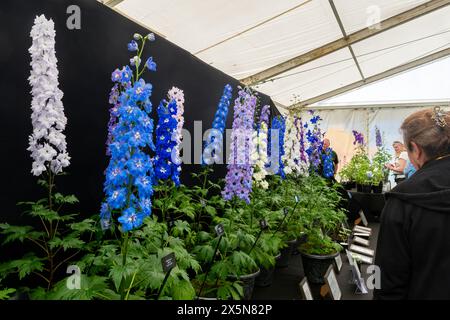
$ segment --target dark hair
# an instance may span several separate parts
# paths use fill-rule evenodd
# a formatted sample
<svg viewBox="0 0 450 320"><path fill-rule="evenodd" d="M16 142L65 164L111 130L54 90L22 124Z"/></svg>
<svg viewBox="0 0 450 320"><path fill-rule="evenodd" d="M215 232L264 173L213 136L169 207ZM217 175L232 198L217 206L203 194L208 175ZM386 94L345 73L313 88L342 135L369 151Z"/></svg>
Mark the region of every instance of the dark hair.
<svg viewBox="0 0 450 320"><path fill-rule="evenodd" d="M439 116L439 120L444 121L445 125L443 126L438 124L436 110L430 109L426 110L419 111L409 116L403 123L401 127L407 147L411 152L412 148L411 142L414 142L423 149L428 158L432 159L449 154L450 152L450 115L447 113L441 113Z"/></svg>

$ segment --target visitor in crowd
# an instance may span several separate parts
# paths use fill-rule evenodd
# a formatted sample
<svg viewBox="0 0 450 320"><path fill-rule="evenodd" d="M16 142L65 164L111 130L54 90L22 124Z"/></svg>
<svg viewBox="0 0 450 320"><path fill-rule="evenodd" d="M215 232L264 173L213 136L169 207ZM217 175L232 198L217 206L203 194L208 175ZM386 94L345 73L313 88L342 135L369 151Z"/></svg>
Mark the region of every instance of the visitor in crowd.
<svg viewBox="0 0 450 320"><path fill-rule="evenodd" d="M395 158L394 163L392 163L386 164L386 168L393 172L395 182L398 184L404 181L406 178L404 171L407 165L408 159L408 154L402 142L398 141L393 142L393 147L395 151Z"/></svg>
<svg viewBox="0 0 450 320"><path fill-rule="evenodd" d="M381 269L381 287L374 291L374 299L416 299L450 300L450 137L450 114L437 109L417 112L407 118L402 125L404 140L409 157L417 172L409 179L400 184L390 192L386 194L386 204L382 214L375 264Z"/></svg>
<svg viewBox="0 0 450 320"><path fill-rule="evenodd" d="M337 153L332 149L330 140L327 138L326 137L323 141L322 156L326 153L329 148L331 148L331 152L331 156L333 164L334 169L334 173L333 177L329 178L329 179L334 181L335 179L335 174L337 173L339 161ZM320 169L320 172L324 171L323 170L322 166Z"/></svg>

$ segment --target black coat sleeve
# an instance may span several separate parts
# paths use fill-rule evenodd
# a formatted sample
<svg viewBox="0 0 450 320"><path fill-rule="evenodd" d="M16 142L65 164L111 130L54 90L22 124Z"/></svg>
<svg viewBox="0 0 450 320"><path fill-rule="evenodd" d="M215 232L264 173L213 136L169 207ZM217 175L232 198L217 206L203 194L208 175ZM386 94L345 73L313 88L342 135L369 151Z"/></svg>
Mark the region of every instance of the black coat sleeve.
<svg viewBox="0 0 450 320"><path fill-rule="evenodd" d="M392 300L407 299L408 295L410 279L410 269L411 258L408 238L409 230L409 224L408 213L406 212L404 203L400 200L393 198L389 198L382 214L375 263L380 268L381 274L381 288L374 290L374 299L387 300Z"/></svg>

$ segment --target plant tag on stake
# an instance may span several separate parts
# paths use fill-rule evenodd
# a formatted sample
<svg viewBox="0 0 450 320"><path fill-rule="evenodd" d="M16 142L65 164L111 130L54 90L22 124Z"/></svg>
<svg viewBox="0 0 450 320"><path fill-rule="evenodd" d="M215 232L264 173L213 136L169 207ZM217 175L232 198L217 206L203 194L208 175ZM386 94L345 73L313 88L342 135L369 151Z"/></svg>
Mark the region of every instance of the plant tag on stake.
<svg viewBox="0 0 450 320"><path fill-rule="evenodd" d="M263 220L260 220L260 226L261 230L264 230L268 228L268 225L266 220L265 219L261 219Z"/></svg>
<svg viewBox="0 0 450 320"><path fill-rule="evenodd" d="M176 267L176 258L174 253L172 253L162 258L161 261L164 273L168 273L169 272L174 268Z"/></svg>
<svg viewBox="0 0 450 320"><path fill-rule="evenodd" d="M298 203L299 201L299 196L297 195L295 195L295 202Z"/></svg>
<svg viewBox="0 0 450 320"><path fill-rule="evenodd" d="M343 264L342 259L340 253L339 255L335 257L335 261L338 273L339 272L340 272L342 268Z"/></svg>
<svg viewBox="0 0 450 320"><path fill-rule="evenodd" d="M218 237L219 235L219 237L224 235L225 231L224 232L224 228L222 224L219 224L215 226L215 231L217 235Z"/></svg>
<svg viewBox="0 0 450 320"><path fill-rule="evenodd" d="M105 231L111 228L111 220L109 219L101 219L100 222L102 231Z"/></svg>

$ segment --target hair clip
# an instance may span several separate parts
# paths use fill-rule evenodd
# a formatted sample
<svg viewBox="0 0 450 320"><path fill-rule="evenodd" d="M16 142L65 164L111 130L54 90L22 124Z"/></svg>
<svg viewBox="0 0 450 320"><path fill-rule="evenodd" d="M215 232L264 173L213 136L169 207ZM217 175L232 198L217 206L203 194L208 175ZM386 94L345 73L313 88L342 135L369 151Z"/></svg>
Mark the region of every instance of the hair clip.
<svg viewBox="0 0 450 320"><path fill-rule="evenodd" d="M434 110L432 118L436 123L439 127L444 128L447 126L447 123L445 118L447 114L446 112L439 107L435 107Z"/></svg>

